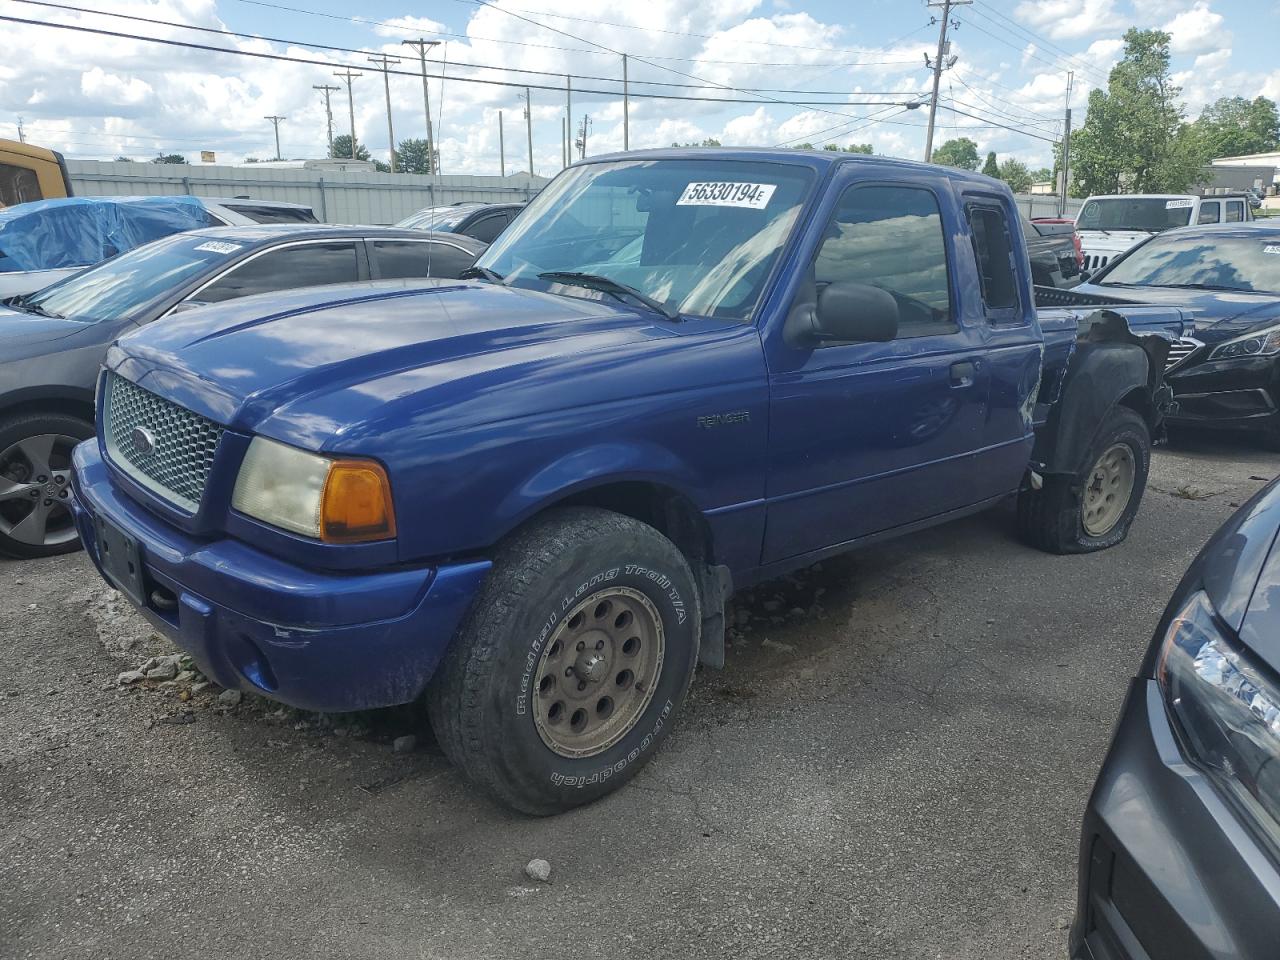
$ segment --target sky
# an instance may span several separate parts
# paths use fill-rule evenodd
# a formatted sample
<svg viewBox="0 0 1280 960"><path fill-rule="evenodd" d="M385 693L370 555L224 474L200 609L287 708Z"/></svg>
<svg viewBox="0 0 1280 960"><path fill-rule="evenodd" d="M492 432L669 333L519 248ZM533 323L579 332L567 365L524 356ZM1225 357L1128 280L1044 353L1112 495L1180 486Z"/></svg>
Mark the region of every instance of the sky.
<svg viewBox="0 0 1280 960"><path fill-rule="evenodd" d="M424 136L425 123L418 55L403 39L439 40L427 68L442 173L493 174L500 172L499 111L503 119L506 173L529 169L523 84L530 88L534 173L550 176L562 167L566 74L571 74L573 125L579 129L587 115L587 155L623 149L622 54L628 56L630 146L634 149L714 138L727 145L870 143L878 154L920 159L924 148L925 100L932 80L924 58L936 54L941 10L921 0L602 0L364 0L48 0L44 3L0 0L0 15L314 61L299 64L0 20L8 54L0 63L0 137L15 138L21 116L27 140L75 157L144 159L175 151L198 163L201 149L215 151L219 163L274 156L271 115L280 116L281 155L290 159L326 155L325 102L313 85L332 84L335 134L349 130L346 87L332 74L351 65L363 74L352 83L357 140L385 161L388 139L384 77L367 57L385 54L404 58L388 76L396 140ZM960 135L1034 168L1049 166L1067 103L1067 72L1075 72L1070 101L1076 128L1084 121L1089 90L1104 85L1129 26L1162 28L1172 34L1173 72L1190 117L1221 96L1280 97L1280 69L1273 54L1280 0L974 0L951 11L951 67L942 75L936 144ZM201 31L110 16L103 12L206 28Z"/></svg>

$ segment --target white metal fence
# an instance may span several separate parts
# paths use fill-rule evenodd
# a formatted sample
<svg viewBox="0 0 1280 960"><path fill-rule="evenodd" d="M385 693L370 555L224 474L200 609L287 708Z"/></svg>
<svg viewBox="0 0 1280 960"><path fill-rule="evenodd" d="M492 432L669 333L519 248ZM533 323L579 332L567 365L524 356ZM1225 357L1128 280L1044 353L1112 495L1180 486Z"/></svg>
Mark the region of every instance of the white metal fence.
<svg viewBox="0 0 1280 960"><path fill-rule="evenodd" d="M249 197L254 199L284 201L309 205L322 222L390 225L422 207L463 201L514 202L530 200L548 179L520 174L504 177L325 172L307 169L219 165L169 165L120 161L66 160L73 191L78 195L114 196L137 195L194 195L215 198Z"/></svg>
<svg viewBox="0 0 1280 960"><path fill-rule="evenodd" d="M1029 218L1046 217L1058 217L1058 197L1051 195L1033 194L1016 194L1015 199L1019 210ZM1080 199L1068 199L1064 216L1073 220L1084 202Z"/></svg>

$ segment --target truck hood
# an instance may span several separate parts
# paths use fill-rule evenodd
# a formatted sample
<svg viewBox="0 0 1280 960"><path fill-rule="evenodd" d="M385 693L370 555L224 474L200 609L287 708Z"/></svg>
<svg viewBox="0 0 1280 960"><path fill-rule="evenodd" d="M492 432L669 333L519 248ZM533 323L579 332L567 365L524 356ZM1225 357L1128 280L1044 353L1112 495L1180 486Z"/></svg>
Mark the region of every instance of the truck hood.
<svg viewBox="0 0 1280 960"><path fill-rule="evenodd" d="M1251 293L1148 286L1124 286L1100 284L1081 284L1073 292L1098 294L1132 300L1136 302L1176 306L1184 309L1194 322L1194 330L1186 333L1205 343L1216 343L1279 323L1280 319L1280 297L1270 293Z"/></svg>
<svg viewBox="0 0 1280 960"><path fill-rule="evenodd" d="M107 365L143 387L234 428L263 433L288 442L319 448L339 430L358 426L372 409L431 388L448 388L467 380L466 396L502 388L507 378L497 371L647 341L670 340L674 324L656 325L651 315L608 303L470 281L421 280L392 291L344 284L254 297L189 311L153 324L119 341L108 354Z"/></svg>

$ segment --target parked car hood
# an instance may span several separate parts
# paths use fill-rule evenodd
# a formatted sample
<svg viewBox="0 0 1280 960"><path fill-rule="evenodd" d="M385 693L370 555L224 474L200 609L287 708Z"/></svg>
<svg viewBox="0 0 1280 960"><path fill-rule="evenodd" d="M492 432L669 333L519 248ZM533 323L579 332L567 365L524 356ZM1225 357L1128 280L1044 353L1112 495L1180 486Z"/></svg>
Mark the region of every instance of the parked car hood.
<svg viewBox="0 0 1280 960"><path fill-rule="evenodd" d="M197 309L157 322L119 341L108 354L107 366L150 390L227 425L307 447L321 448L338 433L369 429L370 419L386 405L406 401L400 415L422 419L433 409L453 409L457 418L500 391L511 391L515 380L547 376L550 367L573 368L575 358L586 352L628 351L637 344L670 342L684 324L656 323L650 314L614 304L469 281L419 280L393 290L344 285L260 296ZM551 404L564 395L568 382L544 384L533 403ZM619 378L618 393L642 389L634 382ZM513 392L498 399L509 407Z"/></svg>
<svg viewBox="0 0 1280 960"><path fill-rule="evenodd" d="M1194 331L1189 334L1206 343L1217 343L1280 322L1280 296L1270 293L1252 293L1149 286L1125 286L1087 283L1074 288L1074 292L1106 295L1140 302L1183 307L1194 320Z"/></svg>
<svg viewBox="0 0 1280 960"><path fill-rule="evenodd" d="M1224 570L1233 572L1234 587L1229 591L1217 588L1208 574L1214 565L1206 566L1206 591L1225 621L1237 630L1241 641L1259 658L1274 670L1280 671L1280 550L1277 546L1276 533L1280 523L1280 483L1273 482L1241 511L1242 516L1230 522L1230 533L1209 550L1216 555L1213 562ZM1228 608L1224 613L1220 603Z"/></svg>

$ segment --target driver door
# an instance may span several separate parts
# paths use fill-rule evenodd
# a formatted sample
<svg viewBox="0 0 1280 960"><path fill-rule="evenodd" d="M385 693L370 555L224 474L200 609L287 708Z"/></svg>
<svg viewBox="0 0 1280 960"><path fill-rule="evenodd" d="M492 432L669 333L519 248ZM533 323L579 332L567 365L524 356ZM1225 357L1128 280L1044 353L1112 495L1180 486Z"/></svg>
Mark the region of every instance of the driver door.
<svg viewBox="0 0 1280 960"><path fill-rule="evenodd" d="M762 562L779 561L941 514L979 501L973 454L982 447L988 387L982 319L959 316L955 268L964 227L955 222L949 184L943 179L914 178L911 186L853 180L849 175L808 267L812 274L796 296L798 302L837 280L872 285L892 293L901 311L897 337L890 342L780 343L771 363L771 419L767 525Z"/></svg>

